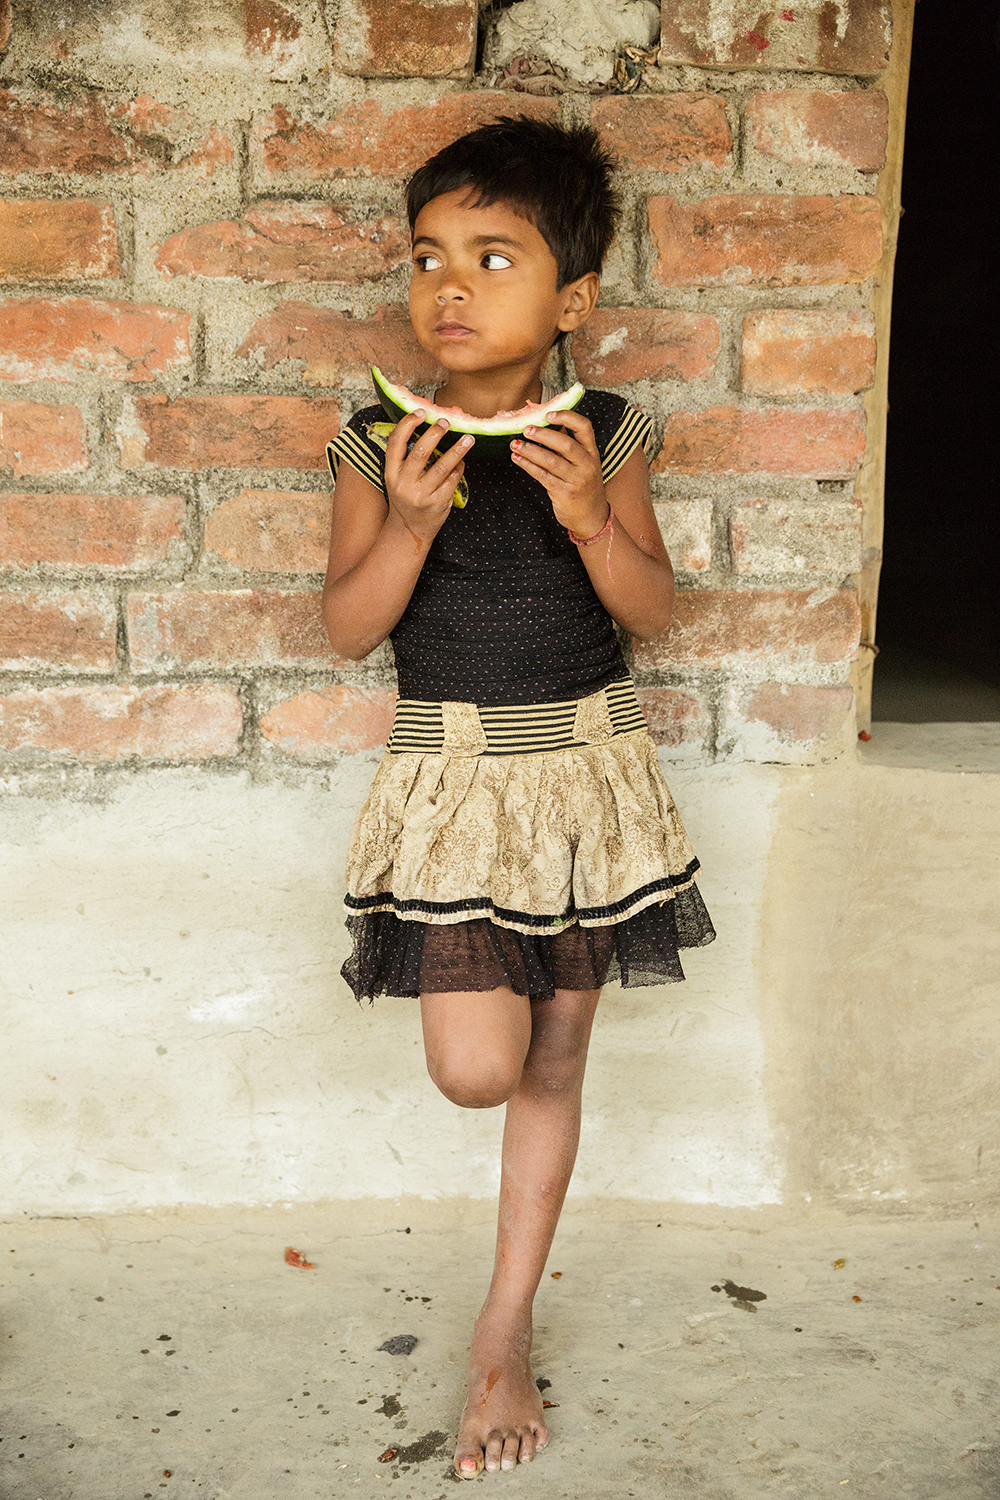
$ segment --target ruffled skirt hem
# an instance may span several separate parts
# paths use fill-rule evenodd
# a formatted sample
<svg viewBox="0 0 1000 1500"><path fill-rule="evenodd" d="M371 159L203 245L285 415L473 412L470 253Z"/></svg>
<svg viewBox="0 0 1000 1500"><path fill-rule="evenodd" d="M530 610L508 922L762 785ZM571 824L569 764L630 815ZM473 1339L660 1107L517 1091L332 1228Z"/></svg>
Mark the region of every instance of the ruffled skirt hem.
<svg viewBox="0 0 1000 1500"><path fill-rule="evenodd" d="M604 925L573 920L555 932L528 932L485 918L460 919L449 924L402 918L388 906L347 917L354 948L341 973L359 1001L379 996L418 997L421 993L482 992L506 986L532 1000L550 998L557 988L580 990L601 988L606 982L618 980L625 987L650 986L684 980L678 949L705 946L715 938L714 928L696 885L691 883L665 900L661 895L625 918Z"/></svg>

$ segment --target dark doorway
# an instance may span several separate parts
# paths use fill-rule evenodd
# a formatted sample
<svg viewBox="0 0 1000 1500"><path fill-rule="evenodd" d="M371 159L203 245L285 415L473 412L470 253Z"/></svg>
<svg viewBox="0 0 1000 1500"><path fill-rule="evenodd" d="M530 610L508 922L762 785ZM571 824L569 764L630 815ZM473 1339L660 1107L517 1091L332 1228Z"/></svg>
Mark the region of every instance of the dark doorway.
<svg viewBox="0 0 1000 1500"><path fill-rule="evenodd" d="M901 219L895 275L890 349L884 549L878 603L873 719L907 722L1000 721L1000 508L998 504L998 281L1000 277L1000 133L999 5L981 0L919 0L916 9L905 135Z"/></svg>

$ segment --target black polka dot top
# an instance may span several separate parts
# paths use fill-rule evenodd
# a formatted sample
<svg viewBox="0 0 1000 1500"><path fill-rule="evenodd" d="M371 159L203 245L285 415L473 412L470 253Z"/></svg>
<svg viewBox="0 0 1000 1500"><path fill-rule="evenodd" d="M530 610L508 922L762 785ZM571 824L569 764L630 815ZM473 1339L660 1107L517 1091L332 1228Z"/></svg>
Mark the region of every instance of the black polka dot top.
<svg viewBox="0 0 1000 1500"><path fill-rule="evenodd" d="M431 546L407 607L391 634L401 698L428 701L465 701L491 706L562 701L582 697L628 675L611 619L595 593L577 547L556 519L546 490L506 457L478 460L474 446L466 459L465 476L471 496L465 509L453 508ZM651 420L614 393L588 390L576 409L592 423L606 481L615 475L638 444L649 445ZM334 478L343 459L384 493L384 452L369 435L369 425L386 419L379 406L361 409L326 450Z"/></svg>

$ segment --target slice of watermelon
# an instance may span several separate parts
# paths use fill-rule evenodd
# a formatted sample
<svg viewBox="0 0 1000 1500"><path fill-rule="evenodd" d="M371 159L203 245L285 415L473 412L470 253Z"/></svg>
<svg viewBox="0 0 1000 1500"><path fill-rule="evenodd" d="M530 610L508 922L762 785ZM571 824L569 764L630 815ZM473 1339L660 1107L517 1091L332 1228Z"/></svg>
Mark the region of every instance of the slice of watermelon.
<svg viewBox="0 0 1000 1500"><path fill-rule="evenodd" d="M476 440L466 458L510 456L510 442L529 426L557 425L558 413L574 409L585 393L584 385L578 383L546 403L529 402L518 411L501 413L489 418L473 417L458 408L442 407L417 396L407 388L391 383L377 367L372 367L372 375L375 389L385 413L395 422L410 412L423 409L428 419L418 430L418 435L442 417L450 423L449 429L439 441L439 447L445 451L463 434L472 434Z"/></svg>

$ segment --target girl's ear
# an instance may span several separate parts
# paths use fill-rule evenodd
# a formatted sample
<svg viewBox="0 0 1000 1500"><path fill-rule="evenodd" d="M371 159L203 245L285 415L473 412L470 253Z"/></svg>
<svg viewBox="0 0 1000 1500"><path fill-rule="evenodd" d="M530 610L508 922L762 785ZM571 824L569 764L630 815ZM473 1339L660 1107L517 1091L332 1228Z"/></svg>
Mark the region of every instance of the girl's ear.
<svg viewBox="0 0 1000 1500"><path fill-rule="evenodd" d="M583 325L590 317L596 304L600 288L600 279L597 273L590 272L572 283L568 283L562 290L565 299L563 312L557 325L561 332L569 332Z"/></svg>

